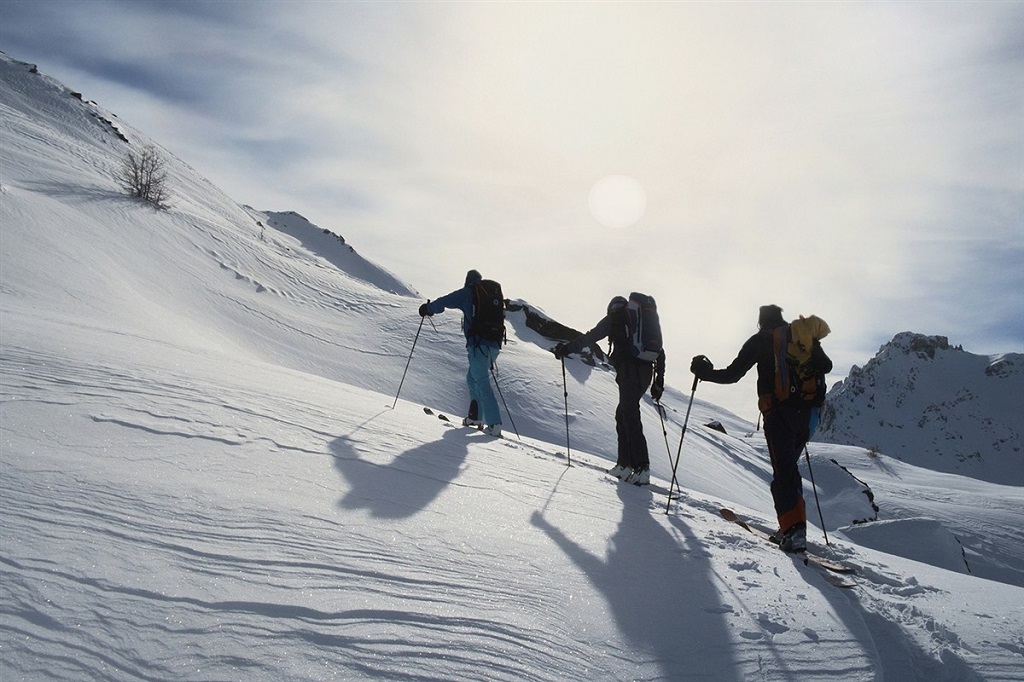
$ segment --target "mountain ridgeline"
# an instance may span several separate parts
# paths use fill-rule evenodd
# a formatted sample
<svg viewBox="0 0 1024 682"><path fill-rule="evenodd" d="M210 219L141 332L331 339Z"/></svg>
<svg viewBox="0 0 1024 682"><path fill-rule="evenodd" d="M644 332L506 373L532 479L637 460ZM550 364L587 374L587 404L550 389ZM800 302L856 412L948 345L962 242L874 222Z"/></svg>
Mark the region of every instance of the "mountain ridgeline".
<svg viewBox="0 0 1024 682"><path fill-rule="evenodd" d="M1002 484L1024 485L1024 414L1018 401L1024 393L1024 354L1014 353L992 356L977 355L950 345L946 337L902 332L886 343L864 367L853 366L847 378L830 390L816 440L873 449L921 467Z"/></svg>

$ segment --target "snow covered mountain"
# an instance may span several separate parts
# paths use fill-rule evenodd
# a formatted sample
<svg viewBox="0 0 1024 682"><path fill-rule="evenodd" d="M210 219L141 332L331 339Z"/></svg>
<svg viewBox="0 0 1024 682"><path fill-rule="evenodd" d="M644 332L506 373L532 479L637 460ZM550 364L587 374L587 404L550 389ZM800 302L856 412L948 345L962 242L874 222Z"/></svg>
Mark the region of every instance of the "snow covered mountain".
<svg viewBox="0 0 1024 682"><path fill-rule="evenodd" d="M986 481L1017 486L1024 485L1024 413L1019 402L1024 394L1024 355L1012 353L992 357L976 355L949 345L947 338L906 332L895 335L863 368L854 366L848 377L830 390L817 437L819 441L871 448L920 467L978 478Z"/></svg>
<svg viewBox="0 0 1024 682"><path fill-rule="evenodd" d="M761 526L770 525L769 466L764 440L753 425L697 397L678 448L691 393L684 365L670 365L664 423L650 401L642 407L653 459L651 487L624 486L604 475L614 451L615 377L600 361L568 360L566 382L547 348L577 320L554 321L510 290L509 341L497 363L508 436L496 440L425 414L423 406L458 416L465 408L465 363L457 316L444 313L421 325L415 288L356 252L356 228L322 229L293 212L268 212L238 205L182 161L167 153L171 207L163 212L124 197L112 176L126 150L152 142L139 130L28 65L0 57L0 680L683 680L1018 680L1024 673L1024 535L1020 488L945 473L847 445L813 444L808 452L822 514L812 511L811 541L819 551L856 569L844 588L719 516L726 506ZM680 500L666 500L677 451Z"/></svg>

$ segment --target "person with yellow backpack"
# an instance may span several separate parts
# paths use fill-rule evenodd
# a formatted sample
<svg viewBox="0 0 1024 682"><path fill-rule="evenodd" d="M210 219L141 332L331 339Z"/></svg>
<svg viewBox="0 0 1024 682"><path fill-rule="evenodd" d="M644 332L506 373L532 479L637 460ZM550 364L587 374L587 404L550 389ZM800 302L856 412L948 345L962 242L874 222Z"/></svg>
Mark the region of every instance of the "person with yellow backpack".
<svg viewBox="0 0 1024 682"><path fill-rule="evenodd" d="M690 370L698 380L721 384L737 383L752 367L757 366L758 407L764 418L764 431L772 464L773 476L770 488L780 529L771 537L785 552L806 552L806 512L798 460L817 423L817 414L824 402L826 374L832 370L832 363L819 342L831 331L825 321L813 315L788 323L782 318L782 309L776 305L763 305L759 309L758 331L746 341L731 365L716 371L712 362L704 355L693 357Z"/></svg>

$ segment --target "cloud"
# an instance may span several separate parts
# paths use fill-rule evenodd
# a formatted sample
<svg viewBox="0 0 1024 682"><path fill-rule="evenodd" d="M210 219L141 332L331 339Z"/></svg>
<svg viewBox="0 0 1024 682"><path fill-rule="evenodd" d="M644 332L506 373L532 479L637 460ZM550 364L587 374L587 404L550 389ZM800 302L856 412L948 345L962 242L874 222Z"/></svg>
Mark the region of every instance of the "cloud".
<svg viewBox="0 0 1024 682"><path fill-rule="evenodd" d="M827 318L835 331L829 341L837 357L866 359L898 330L922 330L990 350L1024 350L1020 293L1024 248L1024 3L583 3L61 2L5 0L0 37L12 57L33 61L157 139L242 202L265 208L300 211L427 292L449 291L471 266L503 279L506 292L532 301L573 327L594 323L610 297L636 288L655 294L665 313L676 385L688 384L684 359L700 351L724 362L751 332L758 305L775 301L791 315L813 312ZM615 173L636 178L647 193L645 218L628 230L604 229L589 213L586 200L595 182ZM729 405L750 415L750 389Z"/></svg>

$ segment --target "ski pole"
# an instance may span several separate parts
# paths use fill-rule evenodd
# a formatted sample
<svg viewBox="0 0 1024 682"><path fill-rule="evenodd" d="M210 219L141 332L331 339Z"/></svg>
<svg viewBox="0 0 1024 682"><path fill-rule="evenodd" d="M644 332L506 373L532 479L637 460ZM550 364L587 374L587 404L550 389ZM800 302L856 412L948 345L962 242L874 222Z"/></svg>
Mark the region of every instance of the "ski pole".
<svg viewBox="0 0 1024 682"><path fill-rule="evenodd" d="M827 546L830 546L824 521L817 492L810 460L809 456L809 452L805 443L805 453L807 461L809 474L811 479L812 489L814 491L816 504L819 515L819 518L824 535L825 542Z"/></svg>
<svg viewBox="0 0 1024 682"><path fill-rule="evenodd" d="M505 408L505 411L508 416L514 431L518 439L521 440L521 437L515 425L514 421L506 403L498 382L495 366L496 363L491 363L491 372L499 395Z"/></svg>
<svg viewBox="0 0 1024 682"><path fill-rule="evenodd" d="M563 381L563 385L565 408L566 438L567 446L567 458L568 466L571 466L571 453L569 435L569 421L567 400L568 394L567 389L566 372L564 358L561 358Z"/></svg>
<svg viewBox="0 0 1024 682"><path fill-rule="evenodd" d="M665 408L659 401L655 401L661 422L663 432L663 436L665 441L668 460L671 468L672 462L672 458L668 439L665 419L664 414Z"/></svg>
<svg viewBox="0 0 1024 682"><path fill-rule="evenodd" d="M693 382L689 404L685 415L675 461L672 465L672 477L668 497L666 504L666 516L669 512L672 496L673 487L677 485L676 472L680 458L682 445L686 430L698 382L698 378L695 376Z"/></svg>
<svg viewBox="0 0 1024 682"><path fill-rule="evenodd" d="M419 336L422 329L423 323L426 316L422 317L413 342L407 362L396 396L392 409L396 407L398 400L412 357Z"/></svg>

